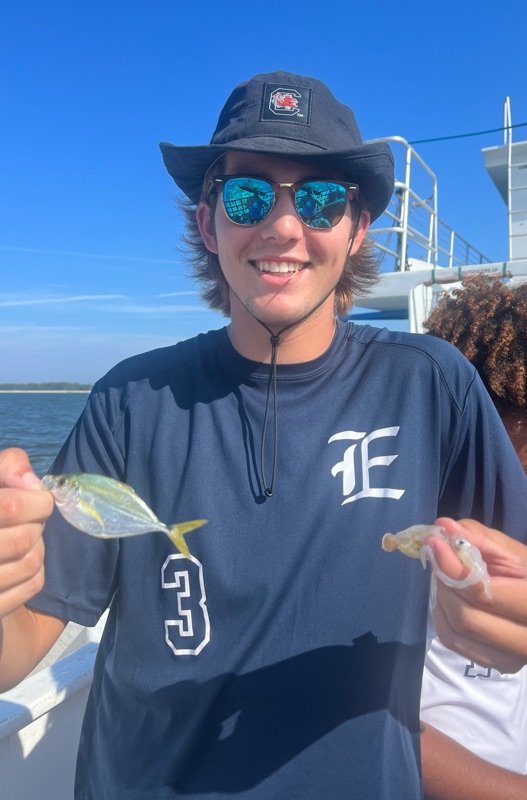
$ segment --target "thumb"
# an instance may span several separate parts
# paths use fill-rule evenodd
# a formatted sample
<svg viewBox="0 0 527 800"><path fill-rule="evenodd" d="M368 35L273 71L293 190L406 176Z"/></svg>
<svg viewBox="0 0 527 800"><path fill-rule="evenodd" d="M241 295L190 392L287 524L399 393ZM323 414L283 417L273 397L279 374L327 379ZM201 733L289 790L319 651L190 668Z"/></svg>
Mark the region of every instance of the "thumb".
<svg viewBox="0 0 527 800"><path fill-rule="evenodd" d="M0 488L41 489L42 487L39 479L32 468L29 458L26 452L19 448L9 448L0 452Z"/></svg>

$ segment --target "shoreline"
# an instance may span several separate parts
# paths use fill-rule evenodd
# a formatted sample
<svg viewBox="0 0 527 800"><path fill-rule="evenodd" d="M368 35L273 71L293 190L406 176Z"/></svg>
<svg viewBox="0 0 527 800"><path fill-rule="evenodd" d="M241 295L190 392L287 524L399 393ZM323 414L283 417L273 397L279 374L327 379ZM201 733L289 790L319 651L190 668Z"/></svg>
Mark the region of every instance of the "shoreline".
<svg viewBox="0 0 527 800"><path fill-rule="evenodd" d="M89 394L91 390L86 389L86 390L81 389L77 390L63 389L8 389L10 390L0 389L0 394Z"/></svg>

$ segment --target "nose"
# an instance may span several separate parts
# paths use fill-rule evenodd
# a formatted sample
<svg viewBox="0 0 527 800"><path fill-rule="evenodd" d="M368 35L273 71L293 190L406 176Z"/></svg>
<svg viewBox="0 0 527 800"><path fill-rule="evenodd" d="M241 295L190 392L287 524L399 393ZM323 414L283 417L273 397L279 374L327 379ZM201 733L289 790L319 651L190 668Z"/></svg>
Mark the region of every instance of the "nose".
<svg viewBox="0 0 527 800"><path fill-rule="evenodd" d="M258 226L260 230L262 237L266 239L273 239L281 241L298 240L303 236L303 226L296 211L294 203L293 191L290 187L284 186L279 189L274 207L268 217Z"/></svg>

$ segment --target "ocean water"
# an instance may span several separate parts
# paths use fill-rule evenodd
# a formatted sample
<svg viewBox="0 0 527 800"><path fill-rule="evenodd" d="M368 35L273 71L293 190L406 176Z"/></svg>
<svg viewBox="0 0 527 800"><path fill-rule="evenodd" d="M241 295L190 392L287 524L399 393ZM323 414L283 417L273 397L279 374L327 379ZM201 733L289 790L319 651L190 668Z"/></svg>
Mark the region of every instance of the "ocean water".
<svg viewBox="0 0 527 800"><path fill-rule="evenodd" d="M26 392L22 393L0 393L0 449L13 446L21 447L27 451L36 474L42 476L49 468L54 458L85 406L88 395L84 393L41 393Z"/></svg>

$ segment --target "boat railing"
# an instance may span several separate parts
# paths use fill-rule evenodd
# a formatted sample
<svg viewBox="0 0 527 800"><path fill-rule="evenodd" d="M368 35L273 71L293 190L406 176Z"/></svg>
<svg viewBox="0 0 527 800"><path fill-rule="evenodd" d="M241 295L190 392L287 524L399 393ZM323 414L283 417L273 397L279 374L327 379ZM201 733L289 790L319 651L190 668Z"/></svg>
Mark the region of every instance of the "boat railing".
<svg viewBox="0 0 527 800"><path fill-rule="evenodd" d="M490 263L490 259L472 245L438 217L438 199L437 180L434 173L408 141L398 135L371 140L370 142L386 142L390 144L394 153L396 174L394 192L388 207L381 217L370 227L369 234L375 247L382 255L381 272L403 272L416 266L441 267L456 267L461 265Z"/></svg>

